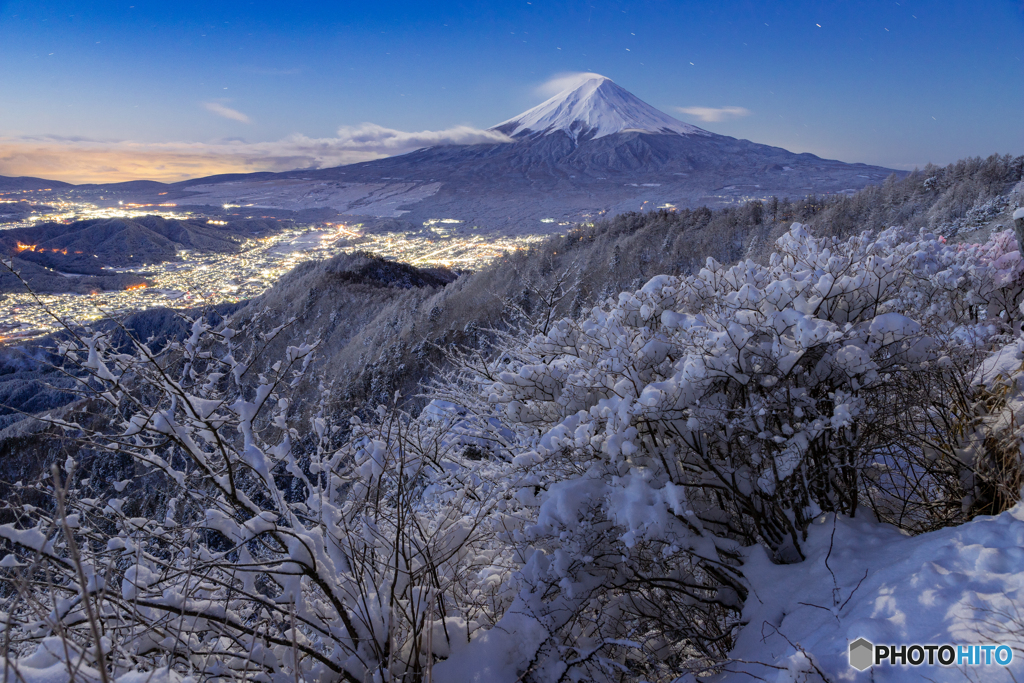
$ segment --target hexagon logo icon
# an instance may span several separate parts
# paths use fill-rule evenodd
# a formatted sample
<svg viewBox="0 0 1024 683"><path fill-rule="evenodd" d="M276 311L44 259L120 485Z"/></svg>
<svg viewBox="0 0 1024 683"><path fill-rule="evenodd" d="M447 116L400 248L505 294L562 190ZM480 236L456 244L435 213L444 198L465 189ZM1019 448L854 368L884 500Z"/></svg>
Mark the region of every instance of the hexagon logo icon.
<svg viewBox="0 0 1024 683"><path fill-rule="evenodd" d="M849 644L849 662L851 666L859 671L864 671L872 665L873 661L874 647L872 643L863 638L859 638Z"/></svg>

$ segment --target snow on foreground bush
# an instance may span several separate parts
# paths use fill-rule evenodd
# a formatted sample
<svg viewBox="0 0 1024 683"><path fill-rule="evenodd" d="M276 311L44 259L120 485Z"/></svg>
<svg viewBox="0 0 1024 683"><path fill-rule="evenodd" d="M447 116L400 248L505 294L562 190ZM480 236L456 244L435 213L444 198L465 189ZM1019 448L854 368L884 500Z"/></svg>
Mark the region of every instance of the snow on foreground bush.
<svg viewBox="0 0 1024 683"><path fill-rule="evenodd" d="M434 401L418 418L382 406L373 424L351 423L344 444L322 409L307 428L290 426L289 390L302 378L316 345L293 346L281 362L235 358L234 331L194 323L192 339L157 357L141 342L133 355L109 348L103 335L80 336L61 351L87 371L86 387L123 417L121 429L105 433L62 422L70 434L164 475L162 497L154 504L120 481L117 496L94 496L71 460L32 490L56 498L51 506L9 506L15 521L0 528L14 552L5 558L5 671L28 678L45 669L80 680L116 680L146 672L200 680L333 681L670 681L681 674L724 675L735 653L772 664L779 649L751 654L751 635L769 561L792 578L821 558L814 520L874 516L914 532L935 529L1012 506L1004 481L1020 469L1014 386L1021 364L980 365L1019 322L1020 259L1007 232L982 245L962 246L892 230L843 242L815 239L796 223L767 265L714 263L692 277L660 276L579 320L559 320L543 335L508 336L490 361L462 358L463 372L433 385Z"/></svg>

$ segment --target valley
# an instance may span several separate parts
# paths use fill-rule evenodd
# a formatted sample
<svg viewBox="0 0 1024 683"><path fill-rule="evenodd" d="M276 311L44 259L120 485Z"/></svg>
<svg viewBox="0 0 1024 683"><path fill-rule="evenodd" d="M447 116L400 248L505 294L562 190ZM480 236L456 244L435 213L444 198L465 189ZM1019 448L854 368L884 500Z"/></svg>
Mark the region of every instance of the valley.
<svg viewBox="0 0 1024 683"><path fill-rule="evenodd" d="M501 236L486 233L455 219L433 219L408 232L373 232L358 223L327 222L296 223L289 221L278 228L262 226L273 234L242 239L235 248L218 251L207 249L174 249L174 256L163 260L128 264L92 266L92 276L70 272L60 263L76 255L12 239L8 254L44 256L51 268L15 259L15 268L30 280L46 276L44 289L33 285L34 295L8 273L0 273L0 282L8 282L0 307L0 342L28 339L52 332L60 326L59 319L68 319L83 323L111 316L118 317L155 307L181 309L243 301L258 296L299 263L362 251L421 267L441 266L460 272L476 271L500 256L530 247L544 240L544 235ZM146 207L81 202L57 192L55 196L45 196L45 205L57 208L59 213L39 214L0 231L0 245L6 236L39 227L54 220L75 221L140 219L155 216L163 220L192 221L217 227L231 219L275 221L271 216L233 212L230 205L212 218L193 210L181 210L174 206ZM63 287L73 291L49 291Z"/></svg>

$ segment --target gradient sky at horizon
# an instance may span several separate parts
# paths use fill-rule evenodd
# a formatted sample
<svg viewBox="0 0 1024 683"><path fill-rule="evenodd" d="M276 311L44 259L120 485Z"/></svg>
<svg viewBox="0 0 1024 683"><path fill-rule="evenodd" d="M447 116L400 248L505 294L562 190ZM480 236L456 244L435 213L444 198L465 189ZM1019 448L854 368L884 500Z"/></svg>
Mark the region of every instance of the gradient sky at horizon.
<svg viewBox="0 0 1024 683"><path fill-rule="evenodd" d="M171 180L228 171L273 170L348 162L404 152L426 140L463 140L544 100L550 80L568 72L599 72L668 114L712 131L827 157L904 169L995 153L1024 154L1024 2L1009 0L969 3L950 0L754 2L750 0L711 2L569 2L550 0L438 3L388 1L319 3L223 2L75 2L0 0L0 173L85 182L144 177Z"/></svg>

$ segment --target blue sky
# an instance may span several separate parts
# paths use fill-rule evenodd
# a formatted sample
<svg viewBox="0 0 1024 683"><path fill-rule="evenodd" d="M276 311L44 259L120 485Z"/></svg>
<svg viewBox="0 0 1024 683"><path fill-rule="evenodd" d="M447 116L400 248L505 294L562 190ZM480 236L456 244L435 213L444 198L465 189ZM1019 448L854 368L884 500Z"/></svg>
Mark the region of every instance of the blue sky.
<svg viewBox="0 0 1024 683"><path fill-rule="evenodd" d="M861 2L669 2L564 2L541 0L498 2L147 2L0 1L0 175L29 174L76 181L147 177L171 179L227 170L271 170L354 161L404 151L425 139L472 140L473 134L544 100L544 84L560 74L584 71L602 73L661 110L712 131L827 157L904 168L994 153L1024 153L1024 4L1021 0Z"/></svg>

